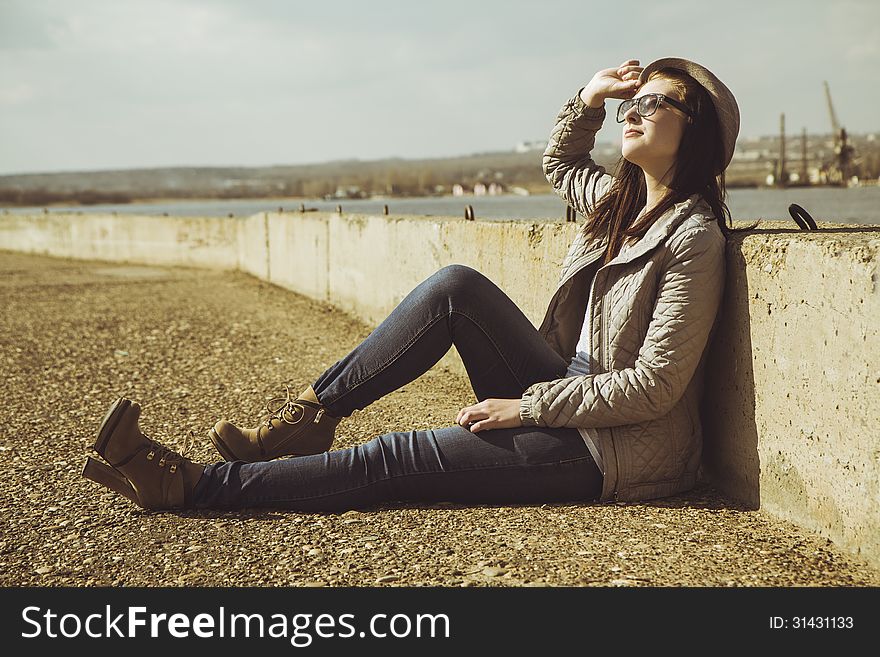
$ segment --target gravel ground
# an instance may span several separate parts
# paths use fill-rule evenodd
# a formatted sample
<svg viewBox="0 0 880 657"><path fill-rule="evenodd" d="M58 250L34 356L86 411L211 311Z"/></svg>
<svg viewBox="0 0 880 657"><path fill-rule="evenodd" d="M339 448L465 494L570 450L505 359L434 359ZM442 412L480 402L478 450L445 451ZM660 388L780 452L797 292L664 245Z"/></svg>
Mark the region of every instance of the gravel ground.
<svg viewBox="0 0 880 657"><path fill-rule="evenodd" d="M149 513L79 476L108 403L123 393L143 405L142 426L153 437L179 445L190 429L201 437L221 417L248 424L285 382L301 390L373 330L338 310L241 274L75 261L0 252L2 319L0 358L6 373L0 421L0 461L7 475L0 482L0 586L228 586L562 586L878 586L880 573L817 536L758 511L747 510L704 485L682 496L642 503L482 506L393 504L361 512L322 515L272 511ZM342 422L337 431L339 447L351 446L386 432L450 426L459 408L475 401L467 380L438 368ZM217 460L206 437L197 444L195 460Z"/></svg>

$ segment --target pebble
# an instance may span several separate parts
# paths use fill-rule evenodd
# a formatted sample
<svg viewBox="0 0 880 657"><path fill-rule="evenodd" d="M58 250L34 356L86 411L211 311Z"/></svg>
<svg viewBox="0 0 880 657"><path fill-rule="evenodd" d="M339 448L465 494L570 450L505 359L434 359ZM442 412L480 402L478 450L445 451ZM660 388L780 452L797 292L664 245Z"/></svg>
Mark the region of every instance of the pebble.
<svg viewBox="0 0 880 657"><path fill-rule="evenodd" d="M625 579L613 579L609 582L611 586L631 586L635 583L631 580Z"/></svg>
<svg viewBox="0 0 880 657"><path fill-rule="evenodd" d="M487 567L482 570L483 574L489 577L497 577L503 575L507 572L505 569L497 567Z"/></svg>

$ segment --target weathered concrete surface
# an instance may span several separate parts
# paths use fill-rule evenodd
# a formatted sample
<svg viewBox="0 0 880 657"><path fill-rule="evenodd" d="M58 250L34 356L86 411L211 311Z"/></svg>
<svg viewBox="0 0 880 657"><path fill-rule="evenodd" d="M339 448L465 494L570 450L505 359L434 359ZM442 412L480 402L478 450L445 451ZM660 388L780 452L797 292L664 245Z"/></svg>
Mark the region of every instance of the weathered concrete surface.
<svg viewBox="0 0 880 657"><path fill-rule="evenodd" d="M101 214L60 213L25 215L3 213L0 217L0 249L64 257L150 264L194 266L229 270L238 268L240 232L239 221L215 217L177 217Z"/></svg>
<svg viewBox="0 0 880 657"><path fill-rule="evenodd" d="M821 232L801 232L791 224L763 222L758 230L728 243L728 279L719 333L712 348L707 386L704 474L729 495L820 532L852 552L880 566L880 463L880 351L877 338L880 296L876 286L880 227L820 224ZM238 219L67 215L63 218L0 216L0 248L123 261L235 268L337 307L372 325L378 324L412 288L444 265L461 262L485 273L509 295L537 327L557 282L560 267L578 224L511 222L468 222L458 218L266 213ZM461 360L453 349L439 364L463 376Z"/></svg>
<svg viewBox="0 0 880 657"><path fill-rule="evenodd" d="M720 330L713 347L706 413L708 437L704 466L725 491L748 503L815 530L875 563L880 562L880 321L880 291L877 287L880 234L876 227L848 227L825 225L823 231L804 233L766 223L763 229L728 243L728 277Z"/></svg>
<svg viewBox="0 0 880 657"><path fill-rule="evenodd" d="M330 214L266 213L265 220L269 228L271 275L263 278L288 289L330 303L370 324L378 325L412 289L443 266L453 263L465 264L486 273L513 299L534 324L538 325L557 282L561 264L573 235L575 226L555 223L499 222L488 221L470 222L461 219L438 217L426 218ZM464 376L465 371L455 347L440 363ZM250 239L246 261L258 263L261 259L257 239Z"/></svg>
<svg viewBox="0 0 880 657"><path fill-rule="evenodd" d="M331 302L332 296L330 286L330 220L325 214L318 218L311 214L296 215L271 213L265 219L269 232L269 246L268 251L271 276L263 278L285 288L318 300ZM361 291L367 293L370 289L361 287ZM259 258L260 251L257 251L255 258Z"/></svg>
<svg viewBox="0 0 880 657"><path fill-rule="evenodd" d="M300 390L365 337L373 328L329 306L238 273L123 265L0 253L0 359L4 372L4 399L0 409L0 463L6 475L0 481L0 585L399 585L754 586L759 585L880 586L880 573L826 540L759 510L750 510L704 485L685 495L645 503L565 504L508 507L398 504L339 515L269 511L144 513L122 498L79 476L108 403L122 393L143 403L142 427L152 436L178 444L190 429L200 436L221 416L244 422L257 417L263 403L285 381ZM466 379L439 367L342 422L337 446L351 446L388 431L449 427L460 407L475 401ZM195 457L204 461L217 459L206 437L197 444Z"/></svg>

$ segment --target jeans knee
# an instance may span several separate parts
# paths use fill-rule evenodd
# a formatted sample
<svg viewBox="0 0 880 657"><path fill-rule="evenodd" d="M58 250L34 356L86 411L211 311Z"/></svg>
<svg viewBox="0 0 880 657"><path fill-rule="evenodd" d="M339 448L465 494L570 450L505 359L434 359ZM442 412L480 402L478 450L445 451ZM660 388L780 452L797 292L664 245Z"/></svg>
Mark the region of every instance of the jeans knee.
<svg viewBox="0 0 880 657"><path fill-rule="evenodd" d="M452 264L439 269L431 278L433 284L437 289L450 296L471 293L487 280L483 274L467 265L457 264Z"/></svg>

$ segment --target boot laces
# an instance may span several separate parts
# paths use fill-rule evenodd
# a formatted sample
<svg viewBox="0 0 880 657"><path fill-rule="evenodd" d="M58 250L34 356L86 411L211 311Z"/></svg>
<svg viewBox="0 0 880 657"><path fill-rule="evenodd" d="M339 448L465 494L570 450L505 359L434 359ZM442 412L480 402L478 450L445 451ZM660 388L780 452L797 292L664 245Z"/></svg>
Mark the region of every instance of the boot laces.
<svg viewBox="0 0 880 657"><path fill-rule="evenodd" d="M162 468L168 463L170 473L175 473L184 460L189 460L189 456L194 448L196 436L194 431L190 430L189 435L185 438L183 449L179 452L175 451L168 447L144 434L145 438L150 441L151 445L149 450L146 456L147 460L157 460L158 467Z"/></svg>
<svg viewBox="0 0 880 657"><path fill-rule="evenodd" d="M278 420L286 424L294 425L300 422L305 416L305 409L304 405L297 402L291 393L290 386L285 384L286 395L283 397L277 397L270 400L267 404L267 410L269 415L263 419L262 423L270 432L274 427L273 420Z"/></svg>

